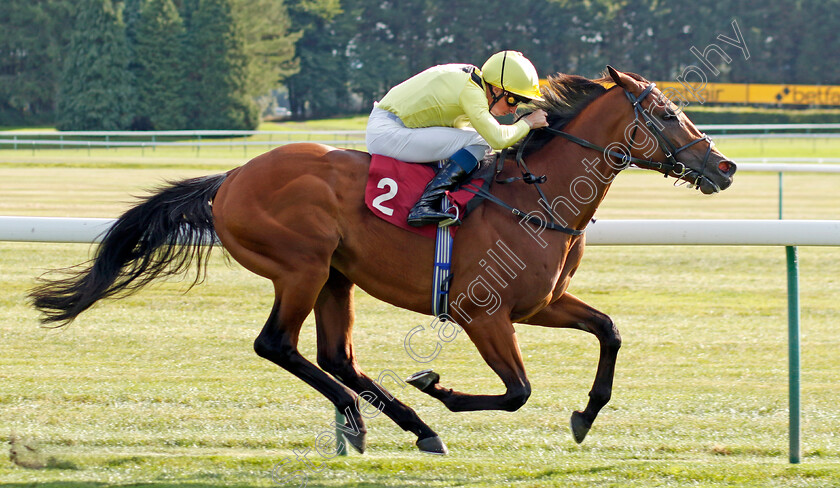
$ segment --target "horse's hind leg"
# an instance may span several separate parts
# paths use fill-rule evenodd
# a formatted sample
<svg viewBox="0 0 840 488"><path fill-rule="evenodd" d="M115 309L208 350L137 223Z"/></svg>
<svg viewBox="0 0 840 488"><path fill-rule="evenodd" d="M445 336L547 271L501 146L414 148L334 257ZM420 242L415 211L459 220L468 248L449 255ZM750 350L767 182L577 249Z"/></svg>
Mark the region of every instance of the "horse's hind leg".
<svg viewBox="0 0 840 488"><path fill-rule="evenodd" d="M357 408L369 417L378 414L375 409L383 412L404 430L413 432L418 437L417 444L421 451L437 454L444 454L448 451L436 433L421 420L415 411L395 398L381 383L390 371L384 370L378 381L374 381L361 370L355 358L352 341L352 331L354 318L353 299L354 284L334 268L331 273L316 302L315 313L318 341L318 365L357 393L367 402L372 404L365 409L360 404ZM404 385L398 376L394 375L397 381Z"/></svg>
<svg viewBox="0 0 840 488"><path fill-rule="evenodd" d="M300 329L307 316L312 309L320 288L316 277L309 275L296 282L288 283L283 288L275 281L276 299L270 315L261 332L254 342L255 351L260 356L271 361L287 370L317 390L333 403L337 409L347 415L347 423L343 430L348 441L360 452L364 452L366 431L363 419L355 407L355 394L302 356L297 349Z"/></svg>
<svg viewBox="0 0 840 488"><path fill-rule="evenodd" d="M600 353L595 380L589 395L590 399L583 412L577 411L573 412L571 420L571 429L576 442L581 443L584 439L601 409L608 403L611 397L617 354L621 345L621 338L611 319L605 314L584 303L572 295L566 293L559 299L523 323L558 328L574 328L588 332L596 336L600 344Z"/></svg>

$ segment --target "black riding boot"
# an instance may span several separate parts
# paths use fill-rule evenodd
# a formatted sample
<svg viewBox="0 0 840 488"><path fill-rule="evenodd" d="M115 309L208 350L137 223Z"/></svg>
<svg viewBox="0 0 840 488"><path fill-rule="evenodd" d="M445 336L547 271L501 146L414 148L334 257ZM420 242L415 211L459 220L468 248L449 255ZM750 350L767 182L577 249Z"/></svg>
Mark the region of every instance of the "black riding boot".
<svg viewBox="0 0 840 488"><path fill-rule="evenodd" d="M452 190L456 185L464 180L470 174L450 158L427 185L421 197L408 213L407 223L412 226L419 227L424 225L437 223L449 219L454 219L454 215L440 211L440 202L446 191Z"/></svg>

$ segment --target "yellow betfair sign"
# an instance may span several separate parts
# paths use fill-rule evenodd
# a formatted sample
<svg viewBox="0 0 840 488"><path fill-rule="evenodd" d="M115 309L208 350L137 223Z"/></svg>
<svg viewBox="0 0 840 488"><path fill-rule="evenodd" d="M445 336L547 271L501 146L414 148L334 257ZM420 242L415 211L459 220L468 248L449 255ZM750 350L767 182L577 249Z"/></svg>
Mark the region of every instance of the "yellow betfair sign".
<svg viewBox="0 0 840 488"><path fill-rule="evenodd" d="M840 86L763 84L706 83L704 86L698 83L656 82L658 87L676 103L690 104L711 102L716 103L764 104L800 105L840 106Z"/></svg>
<svg viewBox="0 0 840 488"><path fill-rule="evenodd" d="M657 87L677 104L686 105L709 102L713 103L791 105L840 106L840 86L832 85L754 84L712 83L701 84L697 83L662 82L656 81ZM547 84L546 80L541 80L541 84Z"/></svg>

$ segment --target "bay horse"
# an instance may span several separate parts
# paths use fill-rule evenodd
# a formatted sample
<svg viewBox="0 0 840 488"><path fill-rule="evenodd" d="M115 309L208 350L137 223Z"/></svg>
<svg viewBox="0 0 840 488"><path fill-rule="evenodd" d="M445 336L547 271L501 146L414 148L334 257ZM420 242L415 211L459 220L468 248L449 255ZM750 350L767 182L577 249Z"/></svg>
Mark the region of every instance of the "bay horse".
<svg viewBox="0 0 840 488"><path fill-rule="evenodd" d="M228 172L172 183L125 212L106 234L91 261L65 271L70 276L44 279L29 294L34 306L43 313L41 321L62 327L101 298L125 296L156 278L183 273L197 263L197 283L216 237L228 254L248 270L272 281L276 301L254 344L255 351L315 388L347 415L344 438L360 452L365 451L366 427L357 402L362 394L403 429L417 435L416 445L423 452L446 454L447 448L435 432L412 410L367 376L357 364L352 341L355 285L390 305L430 315L434 241L384 222L366 208L363 196L370 159L367 153L311 143L295 143L273 149ZM595 80L566 75L552 76L538 107L548 111L550 127L533 132L499 171L497 181L518 179L517 161L528 168L524 181L537 185L537 192L521 181L492 185L492 197L517 211L485 201L462 224L454 240L450 291L459 324L507 389L502 395L471 394L442 387L439 375L427 369L407 380L454 411L496 410L515 411L525 404L531 393L513 323L576 329L596 335L601 347L597 370L585 410L572 412L571 429L576 442L582 442L600 410L610 399L620 336L611 318L565 291L581 261L585 243L583 232L617 174L631 163L686 181L707 195L730 187L735 167L654 85L640 76L608 68L608 76ZM300 354L297 347L302 323L314 309L317 337L317 366ZM477 276L493 269L498 300L491 312L472 284ZM482 255L500 244L517 258L518 274L492 267Z"/></svg>

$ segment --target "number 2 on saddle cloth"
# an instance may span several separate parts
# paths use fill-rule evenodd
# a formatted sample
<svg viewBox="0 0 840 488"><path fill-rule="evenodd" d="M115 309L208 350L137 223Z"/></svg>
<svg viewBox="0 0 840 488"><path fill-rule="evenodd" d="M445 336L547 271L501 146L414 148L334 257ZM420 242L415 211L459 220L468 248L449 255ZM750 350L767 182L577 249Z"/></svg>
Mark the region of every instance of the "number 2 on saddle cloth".
<svg viewBox="0 0 840 488"><path fill-rule="evenodd" d="M426 185L436 174L435 163L426 164L408 163L380 155L372 155L368 179L365 190L365 204L378 217L396 226L430 238L435 238L437 225L414 227L407 224L406 219L409 211L421 196ZM457 207L457 216L463 219L481 199L470 202L477 195L464 189L458 189L448 194L448 205ZM486 176L482 177L483 172L480 167L474 174L470 182L463 184L475 188L487 185L491 172L486 172ZM447 227L453 237L458 226ZM450 214L456 215L456 210L451 210Z"/></svg>

